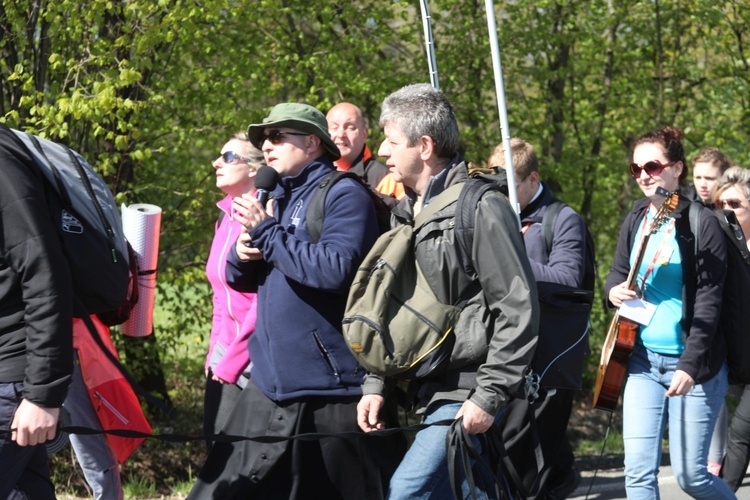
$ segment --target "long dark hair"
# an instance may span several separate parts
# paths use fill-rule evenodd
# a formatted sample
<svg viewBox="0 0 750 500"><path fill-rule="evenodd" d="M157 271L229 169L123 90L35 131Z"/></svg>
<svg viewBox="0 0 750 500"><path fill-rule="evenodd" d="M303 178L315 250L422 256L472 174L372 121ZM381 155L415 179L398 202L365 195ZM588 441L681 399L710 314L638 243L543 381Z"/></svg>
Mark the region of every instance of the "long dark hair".
<svg viewBox="0 0 750 500"><path fill-rule="evenodd" d="M655 143L661 145L665 151L665 155L669 162L681 161L683 165L682 171L679 178L679 184L684 186L688 174L687 164L682 140L685 134L677 127L667 126L662 128L651 131L641 136L632 143L630 152L631 158L636 147L642 144Z"/></svg>

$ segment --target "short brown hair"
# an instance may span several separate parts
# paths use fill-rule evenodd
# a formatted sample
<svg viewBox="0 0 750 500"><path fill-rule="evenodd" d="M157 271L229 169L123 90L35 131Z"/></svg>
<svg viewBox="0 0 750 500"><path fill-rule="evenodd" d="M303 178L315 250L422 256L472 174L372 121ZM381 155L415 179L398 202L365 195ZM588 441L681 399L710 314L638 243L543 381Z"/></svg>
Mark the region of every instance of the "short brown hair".
<svg viewBox="0 0 750 500"><path fill-rule="evenodd" d="M713 167L719 169L722 174L729 168L732 166L732 161L717 148L713 147L709 147L702 150L693 160L693 168L698 163L708 163Z"/></svg>
<svg viewBox="0 0 750 500"><path fill-rule="evenodd" d="M514 172L519 178L525 179L533 172L538 172L539 165L538 160L533 147L530 143L518 138L511 138L510 145ZM497 167L505 169L504 142L497 145L488 159L487 166L489 168Z"/></svg>

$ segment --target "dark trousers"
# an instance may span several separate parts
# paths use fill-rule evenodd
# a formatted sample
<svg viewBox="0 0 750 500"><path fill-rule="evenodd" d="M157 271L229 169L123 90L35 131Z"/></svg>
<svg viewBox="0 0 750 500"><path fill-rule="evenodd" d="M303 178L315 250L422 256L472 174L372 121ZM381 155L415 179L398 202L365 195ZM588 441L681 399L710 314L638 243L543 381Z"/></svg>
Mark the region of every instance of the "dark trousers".
<svg viewBox="0 0 750 500"><path fill-rule="evenodd" d="M541 485L538 496L531 498L545 498L545 492L553 489L565 480L574 465L574 455L567 437L566 431L571 412L575 390L558 390L554 395L546 397L534 410L538 440L544 459L543 469L538 472L534 453L535 443L533 437L532 421L528 418L529 405L524 399L515 399L510 403L506 417L502 424L504 441L510 457L518 473L528 490L533 490L535 482Z"/></svg>
<svg viewBox="0 0 750 500"><path fill-rule="evenodd" d="M0 500L20 500L29 499L38 500L55 499L54 486L51 481L46 450L44 444L21 447L10 439L10 434L2 433L0 437ZM13 416L22 399L23 383L0 383L0 429L10 431Z"/></svg>
<svg viewBox="0 0 750 500"><path fill-rule="evenodd" d="M204 423L203 425L204 435L218 434L223 427L231 412L242 390L237 384L223 384L212 379L212 373L209 371L206 381L204 397ZM213 442L207 441L207 445L210 451Z"/></svg>
<svg viewBox="0 0 750 500"><path fill-rule="evenodd" d="M741 485L750 462L750 385L745 385L742 391L738 405L730 423L728 434L727 453L722 468L722 476L731 489L736 492Z"/></svg>
<svg viewBox="0 0 750 500"><path fill-rule="evenodd" d="M265 499L350 499L354 498L371 499L383 498L389 476L380 463L397 465L401 457L390 453L403 453L403 449L378 440L387 438L367 437L358 427L356 421L356 406L360 397L310 397L290 402L276 403L263 394L251 380L242 392L222 431L223 435L266 436L272 439L310 433L338 434L351 433L344 437L330 437L305 440L280 440L273 442L240 441L235 443L216 442L212 448L188 499L229 499L242 498Z"/></svg>

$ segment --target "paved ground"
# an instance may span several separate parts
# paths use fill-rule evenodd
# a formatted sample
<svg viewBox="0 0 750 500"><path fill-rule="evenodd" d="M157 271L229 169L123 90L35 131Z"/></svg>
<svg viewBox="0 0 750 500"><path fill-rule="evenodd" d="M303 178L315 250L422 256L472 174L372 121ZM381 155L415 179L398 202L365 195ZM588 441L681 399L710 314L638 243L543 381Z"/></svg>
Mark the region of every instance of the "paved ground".
<svg viewBox="0 0 750 500"><path fill-rule="evenodd" d="M569 499L574 500L603 500L626 499L625 493L623 469L609 469L598 472L590 493L587 493L593 477L594 471L582 471L582 481L578 488ZM683 492L677 484L670 466L662 466L659 475L660 496L662 500L687 500L691 498ZM750 478L747 474L744 483L737 493L737 498L741 500L750 500Z"/></svg>

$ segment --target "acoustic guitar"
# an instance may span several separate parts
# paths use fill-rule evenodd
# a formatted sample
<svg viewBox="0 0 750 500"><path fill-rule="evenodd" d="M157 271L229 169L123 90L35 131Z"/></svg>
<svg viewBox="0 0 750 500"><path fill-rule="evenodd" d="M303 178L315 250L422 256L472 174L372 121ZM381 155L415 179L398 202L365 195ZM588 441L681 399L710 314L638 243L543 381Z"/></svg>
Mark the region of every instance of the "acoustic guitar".
<svg viewBox="0 0 750 500"><path fill-rule="evenodd" d="M611 320L601 354L598 370L593 403L594 408L610 411L614 411L617 405L626 373L629 360L635 346L639 324L627 318L621 317L618 310ZM678 193L669 193L662 188L658 188L657 193L667 197L662 204L648 230L644 232L637 250L635 262L629 273L626 283L629 289L635 289L638 272L651 235L657 232L660 227L664 224L676 206L679 199Z"/></svg>

